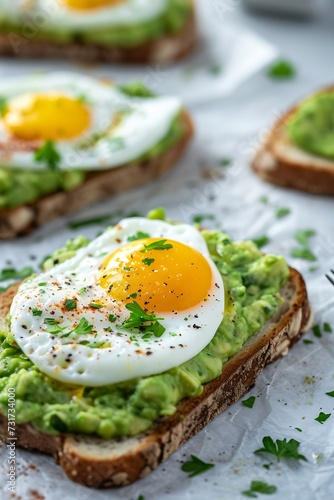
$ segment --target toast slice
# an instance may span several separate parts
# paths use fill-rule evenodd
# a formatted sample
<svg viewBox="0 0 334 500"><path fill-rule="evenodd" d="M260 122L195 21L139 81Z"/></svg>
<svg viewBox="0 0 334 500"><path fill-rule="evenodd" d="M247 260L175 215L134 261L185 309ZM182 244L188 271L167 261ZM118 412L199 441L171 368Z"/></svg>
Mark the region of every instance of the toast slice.
<svg viewBox="0 0 334 500"><path fill-rule="evenodd" d="M183 400L178 406L175 414L161 419L148 431L140 435L129 438L108 441L90 436L69 434L54 436L41 433L28 424L16 425L17 445L28 449L32 449L51 454L64 470L69 478L84 485L92 487L117 487L127 485L146 476L181 446L223 411L243 396L255 383L257 377L266 365L287 352L310 325L311 315L305 283L301 275L291 267L288 281L281 290L284 301L280 309L272 319L246 343L244 347L226 363L221 376L206 384L204 391L200 396ZM0 296L0 316L5 319L18 286L15 285ZM3 440L7 440L7 419L0 415L0 435Z"/></svg>
<svg viewBox="0 0 334 500"><path fill-rule="evenodd" d="M10 209L0 209L0 240L12 239L18 236L27 234L35 228L44 224L58 217L78 211L111 195L125 191L149 182L161 176L171 170L181 158L187 147L193 135L193 122L187 111L183 110L181 117L183 128L183 134L179 141L162 154L154 158L135 161L129 164L101 172L88 174L83 184L70 191L60 191L44 196L32 203Z"/></svg>
<svg viewBox="0 0 334 500"><path fill-rule="evenodd" d="M170 64L186 57L196 48L198 38L195 8L193 0L189 0L191 8L187 21L181 31L174 34L168 34L143 43L139 45L129 47L100 45L79 40L74 40L70 43L59 42L32 37L26 38L17 32L18 40L14 43L8 33L0 33L0 55L9 57L30 58L56 58L95 63L148 64ZM13 38L16 35L12 33Z"/></svg>
<svg viewBox="0 0 334 500"><path fill-rule="evenodd" d="M289 138L286 129L287 120L298 110L298 103L280 118L273 127L257 152L252 162L252 167L256 174L266 181L280 186L297 189L311 193L326 195L334 195L334 162L325 158L308 153L292 143ZM330 87L318 92L324 93L334 89Z"/></svg>

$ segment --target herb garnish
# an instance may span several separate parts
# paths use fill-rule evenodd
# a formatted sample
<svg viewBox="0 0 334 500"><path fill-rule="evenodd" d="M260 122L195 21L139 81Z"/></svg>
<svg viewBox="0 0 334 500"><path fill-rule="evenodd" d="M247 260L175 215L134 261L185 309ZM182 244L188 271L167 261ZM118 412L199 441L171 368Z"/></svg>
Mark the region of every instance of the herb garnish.
<svg viewBox="0 0 334 500"><path fill-rule="evenodd" d="M144 248L139 252L144 253L151 250L167 250L173 248L173 245L169 243L166 243L167 239L162 239L164 240L155 241L151 243L148 245L144 245Z"/></svg>
<svg viewBox="0 0 334 500"><path fill-rule="evenodd" d="M323 330L328 333L332 333L332 328L330 324L326 322L323 325Z"/></svg>
<svg viewBox="0 0 334 500"><path fill-rule="evenodd" d="M316 257L310 249L306 248L295 248L291 250L290 254L292 257L310 261L314 262L318 259Z"/></svg>
<svg viewBox="0 0 334 500"><path fill-rule="evenodd" d="M100 309L103 308L103 304L100 304L95 302L91 302L90 304L89 302L89 306L96 309Z"/></svg>
<svg viewBox="0 0 334 500"><path fill-rule="evenodd" d="M72 311L72 310L76 309L77 305L77 302L75 300L71 299L67 299L65 302L65 306L68 311Z"/></svg>
<svg viewBox="0 0 334 500"><path fill-rule="evenodd" d="M331 397L334 397L334 391L330 391L332 392L328 392L325 394Z"/></svg>
<svg viewBox="0 0 334 500"><path fill-rule="evenodd" d="M325 412L320 412L317 418L316 418L313 420L320 422L318 423L322 424L331 417L331 413L327 414L323 413Z"/></svg>
<svg viewBox="0 0 334 500"><path fill-rule="evenodd" d="M216 465L207 463L204 462L194 455L191 455L191 461L186 462L182 465L181 470L187 473L189 478L190 478L203 473L214 467Z"/></svg>
<svg viewBox="0 0 334 500"><path fill-rule="evenodd" d="M222 167L227 167L231 165L232 161L230 158L222 158L218 161L218 165Z"/></svg>
<svg viewBox="0 0 334 500"><path fill-rule="evenodd" d="M88 219L77 221L73 221L68 224L68 226L72 229L76 229L87 226L92 225L99 224L107 221L111 221L111 215L109 214L107 215L103 215Z"/></svg>
<svg viewBox="0 0 334 500"><path fill-rule="evenodd" d="M146 258L141 261L147 266L151 266L150 265L155 262L155 259L153 258Z"/></svg>
<svg viewBox="0 0 334 500"><path fill-rule="evenodd" d="M312 344L315 343L311 340L307 339L303 339L303 343L306 345Z"/></svg>
<svg viewBox="0 0 334 500"><path fill-rule="evenodd" d="M117 317L115 315L111 314L110 314L108 318L109 322L110 322L112 323L116 321Z"/></svg>
<svg viewBox="0 0 334 500"><path fill-rule="evenodd" d="M58 170L59 164L61 160L61 156L55 147L54 142L50 140L46 140L44 144L37 150L35 151L34 156L36 162L41 162L46 163L50 170L54 171Z"/></svg>
<svg viewBox="0 0 334 500"><path fill-rule="evenodd" d="M312 329L314 336L318 338L321 338L322 336L321 330L319 325L317 325L319 324L315 325Z"/></svg>
<svg viewBox="0 0 334 500"><path fill-rule="evenodd" d="M291 209L289 208L281 208L276 211L276 217L279 219L284 217L290 214L291 213Z"/></svg>
<svg viewBox="0 0 334 500"><path fill-rule="evenodd" d="M40 310L36 308L32 308L33 317L34 316L40 317L42 314L42 310Z"/></svg>
<svg viewBox="0 0 334 500"><path fill-rule="evenodd" d="M289 79L295 76L296 71L293 65L289 61L282 59L280 59L270 66L267 71L267 75L271 78L281 80L285 79Z"/></svg>
<svg viewBox="0 0 334 500"><path fill-rule="evenodd" d="M146 334L152 334L158 338L162 336L165 331L165 328L159 321L163 320L163 318L158 318L153 314L147 314L141 307L138 303L134 301L134 302L126 305L126 307L131 313L128 319L123 322L122 327L129 330L135 329L139 329L141 333Z"/></svg>
<svg viewBox="0 0 334 500"><path fill-rule="evenodd" d="M137 240L149 238L150 236L149 234L144 232L139 231L133 235L129 236L127 239L128 242L136 241Z"/></svg>
<svg viewBox="0 0 334 500"><path fill-rule="evenodd" d="M216 217L212 214L198 214L193 217L193 223L196 224L200 224L205 220L214 220L215 218Z"/></svg>
<svg viewBox="0 0 334 500"><path fill-rule="evenodd" d="M78 335L83 335L92 333L93 327L93 325L89 325L89 324L86 318L81 318L80 322L79 323L73 331L69 333L74 333Z"/></svg>
<svg viewBox="0 0 334 500"><path fill-rule="evenodd" d="M254 396L252 396L247 399L242 401L242 403L245 407L252 408L253 408L254 404L256 400L256 397Z"/></svg>
<svg viewBox="0 0 334 500"><path fill-rule="evenodd" d="M3 97L0 97L0 116L2 117L4 114L6 107L7 99Z"/></svg>
<svg viewBox="0 0 334 500"><path fill-rule="evenodd" d="M272 494L276 492L277 491L277 487L273 485L269 485L265 482L261 481L252 481L249 490L242 491L242 495L253 498L257 498L257 493L264 494Z"/></svg>
<svg viewBox="0 0 334 500"><path fill-rule="evenodd" d="M56 334L60 333L66 329L68 327L61 327L54 318L46 318L44 321L44 322L47 326L45 330L49 333L52 334Z"/></svg>
<svg viewBox="0 0 334 500"><path fill-rule="evenodd" d="M269 237L264 235L258 238L253 239L252 241L256 244L258 248L260 248L266 245L270 242L270 238Z"/></svg>
<svg viewBox="0 0 334 500"><path fill-rule="evenodd" d="M22 279L27 277L33 273L33 268L31 267L25 267L24 269L18 270L11 268L7 268L3 269L0 273L0 281L5 281L9 279Z"/></svg>
<svg viewBox="0 0 334 500"><path fill-rule="evenodd" d="M304 229L306 230L301 230L296 232L295 235L295 239L303 246L307 246L309 238L310 238L316 234L316 231L312 229Z"/></svg>
<svg viewBox="0 0 334 500"><path fill-rule="evenodd" d="M277 439L275 444L273 439L269 436L265 436L262 441L264 447L259 449L253 453L258 454L266 453L274 455L277 459L278 462L280 462L281 458L302 460L307 461L306 457L298 452L298 449L301 443L291 438L288 442L286 438L282 440Z"/></svg>

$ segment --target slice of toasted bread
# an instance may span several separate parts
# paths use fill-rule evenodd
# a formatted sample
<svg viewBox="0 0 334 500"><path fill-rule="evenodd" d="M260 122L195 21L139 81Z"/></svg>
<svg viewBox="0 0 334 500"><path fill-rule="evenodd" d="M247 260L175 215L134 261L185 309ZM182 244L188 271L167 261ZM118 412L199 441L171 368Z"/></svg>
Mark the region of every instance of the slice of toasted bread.
<svg viewBox="0 0 334 500"><path fill-rule="evenodd" d="M13 39L14 34L0 33L0 55L4 56L26 58L59 58L77 61L131 64L169 64L177 61L185 57L195 49L198 40L195 7L193 0L189 0L191 10L187 22L181 31L175 34L165 35L143 43L139 45L129 47L108 45L99 45L82 41L73 41L69 43L51 41L33 37L25 38L20 33L16 34L21 38L13 44Z"/></svg>
<svg viewBox="0 0 334 500"><path fill-rule="evenodd" d="M8 209L0 209L0 240L10 239L20 235L28 234L36 227L40 226L58 217L75 212L103 199L108 196L128 190L146 183L161 176L173 168L182 156L193 134L193 122L187 111L183 110L181 118L183 126L183 134L179 141L172 147L159 156L146 160L141 160L102 172L89 173L84 183L71 191L61 191L45 196L30 204Z"/></svg>
<svg viewBox="0 0 334 500"><path fill-rule="evenodd" d="M127 485L149 474L162 462L218 415L244 395L254 385L258 375L268 363L287 353L290 348L307 328L311 320L311 316L305 284L301 275L295 269L290 269L290 277L281 290L284 301L280 309L272 319L246 343L244 347L225 364L222 375L206 385L204 391L199 397L186 399L179 404L175 415L160 419L153 428L143 434L134 437L117 440L106 440L84 435L67 434L59 436L46 435L36 430L29 424L16 425L16 442L19 446L51 454L64 470L70 479L90 487L115 487ZM0 315L4 318L7 314L18 286L14 286L0 297ZM0 415L0 434L5 441L7 434L7 419Z"/></svg>
<svg viewBox="0 0 334 500"><path fill-rule="evenodd" d="M287 133L286 126L288 119L298 110L298 105L296 105L281 117L273 127L264 142L260 147L255 156L252 163L253 170L264 180L284 187L293 188L316 194L329 195L334 195L334 162L307 152L295 145L291 142ZM326 88L318 93L328 92L334 88Z"/></svg>

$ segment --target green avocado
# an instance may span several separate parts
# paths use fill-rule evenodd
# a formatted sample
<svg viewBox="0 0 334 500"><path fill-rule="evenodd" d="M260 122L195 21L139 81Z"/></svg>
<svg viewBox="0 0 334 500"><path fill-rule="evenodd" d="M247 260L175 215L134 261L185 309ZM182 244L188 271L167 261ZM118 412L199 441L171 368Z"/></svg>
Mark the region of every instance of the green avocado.
<svg viewBox="0 0 334 500"><path fill-rule="evenodd" d="M290 140L302 149L310 153L332 160L334 159L334 91L329 91L314 96L307 100L298 107L297 111L293 114L288 123L287 128Z"/></svg>
<svg viewBox="0 0 334 500"><path fill-rule="evenodd" d="M0 332L2 343L0 351L0 409L7 416L8 390L15 387L16 399L16 423L31 422L35 428L47 433L54 434L65 432L95 434L105 439L135 435L150 428L159 417L174 414L177 405L183 398L198 396L203 390L204 384L218 377L224 369L224 365L232 355L238 352L251 336L261 328L278 310L283 300L280 294L280 288L288 278L289 270L284 259L273 255L262 255L253 242L234 242L223 232L204 230L202 234L207 244L211 256L223 278L226 295L226 302L224 318L211 342L192 359L164 373L104 387L71 387L50 378L42 373L18 347L9 331ZM44 269L49 269L61 262L74 256L78 249L89 244L87 239L80 237L54 253L44 264Z"/></svg>
<svg viewBox="0 0 334 500"><path fill-rule="evenodd" d="M7 19L5 14L0 15L0 32L9 33L12 37L16 36L26 39L27 25L29 26L33 37L36 39L45 40L68 44L72 42L87 42L105 46L134 47L146 42L159 38L163 36L180 32L185 25L193 8L189 0L167 0L167 4L165 12L157 18L134 25L123 25L110 27L103 25L96 28L96 25L92 27L81 30L60 26L54 27L47 23L46 26L35 26L36 19L28 19L26 23L22 23L19 19L16 21Z"/></svg>
<svg viewBox="0 0 334 500"><path fill-rule="evenodd" d="M78 170L74 171L32 170L28 170L8 168L0 166L0 209L11 208L25 204L31 203L44 196L60 190L70 191L79 186L85 181L88 172ZM184 133L184 124L180 114L178 114L173 121L166 136L144 154L132 161L153 159L173 147L180 139ZM134 84L119 87L122 92L132 97L143 98L154 98L154 94L140 83L132 83Z"/></svg>

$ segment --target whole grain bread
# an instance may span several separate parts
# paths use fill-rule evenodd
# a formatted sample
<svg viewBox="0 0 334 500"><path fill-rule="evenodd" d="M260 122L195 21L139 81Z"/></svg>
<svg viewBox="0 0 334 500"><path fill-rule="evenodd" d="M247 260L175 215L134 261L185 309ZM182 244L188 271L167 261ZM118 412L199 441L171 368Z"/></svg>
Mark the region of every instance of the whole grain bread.
<svg viewBox="0 0 334 500"><path fill-rule="evenodd" d="M107 63L142 64L169 64L177 61L187 56L195 49L198 39L196 17L194 1L190 0L191 10L186 23L182 30L178 33L167 35L130 47L106 45L100 45L77 40L69 43L52 41L31 36L28 38L24 36L24 27L22 27L23 33L17 33L18 38L12 33L0 33L0 55L9 57L32 58L57 58L96 63L103 62Z"/></svg>
<svg viewBox="0 0 334 500"><path fill-rule="evenodd" d="M305 283L301 275L291 267L289 279L281 291L284 301L276 315L246 343L244 347L225 364L222 375L216 379L206 384L203 392L200 396L183 400L178 406L175 414L158 420L154 427L145 433L134 437L116 440L105 440L95 437L84 435L66 434L59 436L46 435L36 430L29 424L16 425L17 445L29 449L51 454L70 479L87 486L104 488L124 486L146 476L188 440L207 425L212 420L244 395L255 383L257 377L266 365L281 356L286 354L311 323L311 315ZM17 288L14 286L0 297L0 314L2 318L6 316ZM0 435L5 442L7 435L7 419L0 414Z"/></svg>
<svg viewBox="0 0 334 500"><path fill-rule="evenodd" d="M287 121L298 109L298 104L287 112L276 122L263 143L257 152L252 162L252 167L256 174L264 180L277 185L285 187L292 188L316 194L329 195L334 195L334 162L307 152L292 143L288 136L286 128ZM316 94L324 93L334 89L334 87L327 87Z"/></svg>
<svg viewBox="0 0 334 500"><path fill-rule="evenodd" d="M173 168L182 156L193 134L193 124L190 116L184 109L181 117L183 128L183 134L179 141L162 154L154 158L136 161L120 167L96 173L89 173L83 184L71 191L61 191L45 196L30 204L24 205L10 209L0 209L0 240L11 239L17 236L28 234L35 228L44 224L58 217L78 211L109 196L137 187L161 176Z"/></svg>

